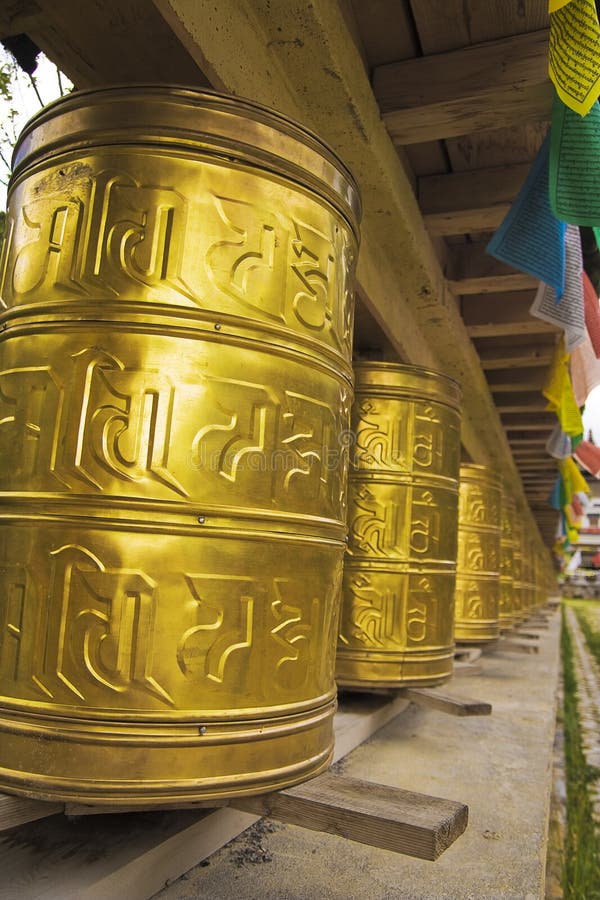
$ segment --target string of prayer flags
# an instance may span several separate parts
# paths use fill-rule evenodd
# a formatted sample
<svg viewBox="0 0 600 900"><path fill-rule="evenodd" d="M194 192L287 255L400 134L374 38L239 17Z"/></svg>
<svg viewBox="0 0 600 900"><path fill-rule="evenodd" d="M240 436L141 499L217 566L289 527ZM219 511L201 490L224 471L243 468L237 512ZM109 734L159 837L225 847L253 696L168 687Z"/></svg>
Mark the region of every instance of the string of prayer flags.
<svg viewBox="0 0 600 900"><path fill-rule="evenodd" d="M564 331L566 351L570 353L585 339L584 293L582 275L583 269L581 243L579 229L575 226L567 226L565 238L565 284L563 296L558 304L555 289L541 282L530 310L531 315L556 325Z"/></svg>
<svg viewBox="0 0 600 900"><path fill-rule="evenodd" d="M586 329L594 352L596 357L600 359L600 307L598 297L595 289L586 272L584 270L583 275L584 305L584 313Z"/></svg>
<svg viewBox="0 0 600 900"><path fill-rule="evenodd" d="M600 478L600 448L586 440L582 440L577 447L574 453L575 458L580 465L596 478Z"/></svg>
<svg viewBox="0 0 600 900"><path fill-rule="evenodd" d="M571 456L573 451L571 438L562 431L561 424L557 422L546 443L545 448L547 453L556 459L563 459Z"/></svg>
<svg viewBox="0 0 600 900"><path fill-rule="evenodd" d="M576 403L580 407L586 403L587 398L593 389L600 384L600 360L596 358L589 336L586 331L583 342L572 352L570 359L570 372L573 391Z"/></svg>
<svg viewBox="0 0 600 900"><path fill-rule="evenodd" d="M552 117L549 168L549 189L551 209L556 217L564 222L589 226L600 225L600 107L596 102L585 119L567 107L555 96Z"/></svg>
<svg viewBox="0 0 600 900"><path fill-rule="evenodd" d="M560 9L564 6L572 0L549 0L549 13L553 13Z"/></svg>
<svg viewBox="0 0 600 900"><path fill-rule="evenodd" d="M580 411L574 397L569 371L569 354L565 352L564 342L562 338L555 351L547 379L542 392L548 401L548 408L556 413L562 431L573 439L576 439L583 434L583 424Z"/></svg>
<svg viewBox="0 0 600 900"><path fill-rule="evenodd" d="M595 226L591 229L593 230L596 241L598 248L600 248L600 228L599 226Z"/></svg>
<svg viewBox="0 0 600 900"><path fill-rule="evenodd" d="M557 297L562 297L565 278L565 223L556 219L551 210L548 186L549 170L550 140L548 136L544 141L534 161L528 176L512 206L486 248L487 253L519 270L532 275L552 287Z"/></svg>
<svg viewBox="0 0 600 900"><path fill-rule="evenodd" d="M552 11L550 19L549 50L549 73L558 94L564 104L581 116L586 116L600 95L600 28L594 0L571 0Z"/></svg>

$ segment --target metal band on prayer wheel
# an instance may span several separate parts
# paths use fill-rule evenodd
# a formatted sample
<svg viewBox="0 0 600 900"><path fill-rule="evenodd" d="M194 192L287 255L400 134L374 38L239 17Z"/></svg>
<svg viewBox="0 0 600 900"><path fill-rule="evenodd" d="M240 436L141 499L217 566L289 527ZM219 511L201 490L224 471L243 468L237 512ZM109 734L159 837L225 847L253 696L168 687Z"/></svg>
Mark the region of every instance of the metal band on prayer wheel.
<svg viewBox="0 0 600 900"><path fill-rule="evenodd" d="M499 477L488 467L463 463L460 468L455 635L456 641L480 643L496 640L500 634L499 619L500 584L499 573L501 518L501 489Z"/></svg>
<svg viewBox="0 0 600 900"><path fill-rule="evenodd" d="M2 341L0 345L0 628L0 787L44 797L133 805L271 791L315 775L330 763L335 700L334 661L346 526L347 433L352 392L353 261L356 255L359 202L354 181L334 154L309 132L265 108L238 99L183 88L139 87L73 93L41 113L28 125L16 149L2 270Z"/></svg>
<svg viewBox="0 0 600 900"><path fill-rule="evenodd" d="M460 459L459 387L451 378L424 369L394 364L365 362L355 365L356 397L352 414L353 453L349 483L349 546L345 565L342 611L336 670L339 685L366 688L440 683L453 673L453 596L455 581L458 471Z"/></svg>
<svg viewBox="0 0 600 900"><path fill-rule="evenodd" d="M514 543L513 526L516 509L514 502L503 490L501 504L501 528L500 551L500 583L499 616L501 629L509 629L516 621L514 591Z"/></svg>

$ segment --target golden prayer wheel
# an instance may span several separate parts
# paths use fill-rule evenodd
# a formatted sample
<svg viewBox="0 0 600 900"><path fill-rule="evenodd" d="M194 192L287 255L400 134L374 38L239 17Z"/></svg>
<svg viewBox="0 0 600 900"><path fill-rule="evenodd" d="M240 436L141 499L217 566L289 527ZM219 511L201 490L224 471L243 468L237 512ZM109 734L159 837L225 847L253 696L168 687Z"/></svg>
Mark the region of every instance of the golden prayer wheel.
<svg viewBox="0 0 600 900"><path fill-rule="evenodd" d="M366 362L355 365L356 395L352 413L353 452L349 480L349 544L344 571L344 585L336 673L339 686L367 689L441 683L452 674L454 650L453 631L453 598L455 582L458 473L460 458L460 390L456 382L438 373L411 366Z"/></svg>
<svg viewBox="0 0 600 900"><path fill-rule="evenodd" d="M330 763L335 704L334 661L346 526L347 434L352 391L353 268L360 210L356 185L338 158L309 131L252 102L190 89L146 86L88 91L70 95L40 113L26 128L15 151L1 281L0 412L0 788L40 797L133 805L225 797L277 789L315 775Z"/></svg>
<svg viewBox="0 0 600 900"><path fill-rule="evenodd" d="M513 560L513 596L515 620L520 623L525 619L526 615L524 604L525 600L523 580L523 527L517 512L513 520L513 535L514 539Z"/></svg>
<svg viewBox="0 0 600 900"><path fill-rule="evenodd" d="M464 464L460 466L459 499L455 637L458 642L469 643L483 643L495 640L500 636L499 608L500 596L500 578L501 486L499 477L486 466Z"/></svg>
<svg viewBox="0 0 600 900"><path fill-rule="evenodd" d="M499 617L501 630L510 629L517 620L515 608L514 587L514 543L513 526L516 510L516 505L503 489L501 500L501 526L500 549L500 580Z"/></svg>

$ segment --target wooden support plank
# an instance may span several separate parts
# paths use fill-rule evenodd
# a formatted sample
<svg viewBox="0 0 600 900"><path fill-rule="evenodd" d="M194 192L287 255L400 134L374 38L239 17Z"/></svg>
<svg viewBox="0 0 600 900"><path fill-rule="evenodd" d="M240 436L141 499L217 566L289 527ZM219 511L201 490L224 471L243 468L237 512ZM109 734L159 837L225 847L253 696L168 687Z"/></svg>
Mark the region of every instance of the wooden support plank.
<svg viewBox="0 0 600 900"><path fill-rule="evenodd" d="M462 697L453 696L433 689L417 688L407 688L404 695L414 703L452 715L461 717L466 716L481 716L490 715L492 711L492 705L486 702Z"/></svg>
<svg viewBox="0 0 600 900"><path fill-rule="evenodd" d="M474 171L426 176L418 179L418 198L427 229L431 234L443 236L485 231L493 231L499 226L528 174L531 165L524 164L513 166L504 166Z"/></svg>
<svg viewBox="0 0 600 900"><path fill-rule="evenodd" d="M458 296L472 294L499 293L537 289L538 281L531 276L516 270L486 253L487 241L479 241L454 247L446 272L450 289Z"/></svg>
<svg viewBox="0 0 600 900"><path fill-rule="evenodd" d="M323 775L292 788L269 794L235 800L238 809L314 830L340 835L348 839L394 851L425 860L436 860L464 831L467 824L468 808L463 804L327 772Z"/></svg>
<svg viewBox="0 0 600 900"><path fill-rule="evenodd" d="M539 646L530 643L526 643L507 637L500 637L492 650L498 650L523 654L539 654Z"/></svg>
<svg viewBox="0 0 600 900"><path fill-rule="evenodd" d="M539 640L540 636L541 635L537 634L523 630L520 625L516 625L516 626L503 632L505 636L510 637L516 637L528 640Z"/></svg>
<svg viewBox="0 0 600 900"><path fill-rule="evenodd" d="M16 827L22 824L51 816L64 811L64 803L53 803L0 793L0 832Z"/></svg>
<svg viewBox="0 0 600 900"><path fill-rule="evenodd" d="M391 136L400 146L519 124L525 121L540 121L550 117L553 92L547 73L548 30L542 29L534 32L479 44L444 53L378 66L373 73L373 89Z"/></svg>
<svg viewBox="0 0 600 900"><path fill-rule="evenodd" d="M548 403L547 399L539 393L535 392L528 392L520 395L510 394L506 395L498 394L495 397L497 410L502 414L517 413L538 413L546 410Z"/></svg>

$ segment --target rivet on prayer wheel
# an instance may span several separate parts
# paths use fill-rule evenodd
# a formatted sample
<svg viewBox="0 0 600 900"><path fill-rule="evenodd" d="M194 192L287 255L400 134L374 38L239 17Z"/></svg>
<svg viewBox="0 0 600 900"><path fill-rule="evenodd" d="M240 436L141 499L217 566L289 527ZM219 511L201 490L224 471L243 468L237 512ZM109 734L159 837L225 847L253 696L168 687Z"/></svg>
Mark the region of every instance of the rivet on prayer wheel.
<svg viewBox="0 0 600 900"><path fill-rule="evenodd" d="M349 479L349 546L345 564L343 600L336 670L339 686L367 689L440 683L452 674L454 653L453 630L453 597L455 584L458 471L460 459L460 389L454 381L438 373L411 366L366 362L355 365L356 396L352 414L352 429L355 439Z"/></svg>
<svg viewBox="0 0 600 900"><path fill-rule="evenodd" d="M501 519L501 489L499 477L486 466L463 464L460 468L457 570L455 638L460 642L483 643L496 640L500 635L499 616L500 581L499 574Z"/></svg>
<svg viewBox="0 0 600 900"><path fill-rule="evenodd" d="M331 762L335 700L334 661L346 526L347 435L352 388L353 261L356 253L359 201L354 181L334 154L309 131L254 103L191 89L144 86L73 93L42 112L27 126L16 148L3 261L0 366L0 788L41 797L129 805L215 798L272 790L312 777Z"/></svg>

